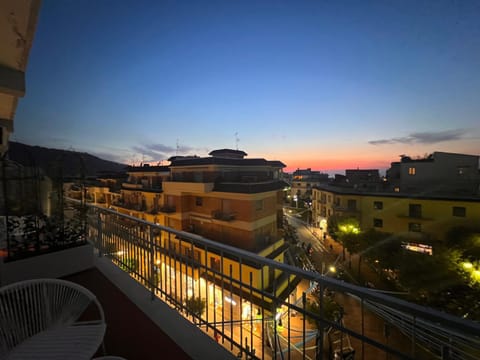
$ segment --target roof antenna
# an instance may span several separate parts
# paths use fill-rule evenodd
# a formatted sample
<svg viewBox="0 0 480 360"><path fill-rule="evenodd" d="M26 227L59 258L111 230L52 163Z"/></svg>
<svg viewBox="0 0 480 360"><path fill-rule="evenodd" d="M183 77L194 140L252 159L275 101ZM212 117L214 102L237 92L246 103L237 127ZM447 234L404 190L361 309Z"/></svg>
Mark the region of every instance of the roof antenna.
<svg viewBox="0 0 480 360"><path fill-rule="evenodd" d="M238 144L240 140L238 137L238 132L235 132L235 137L236 147L237 152L238 150Z"/></svg>

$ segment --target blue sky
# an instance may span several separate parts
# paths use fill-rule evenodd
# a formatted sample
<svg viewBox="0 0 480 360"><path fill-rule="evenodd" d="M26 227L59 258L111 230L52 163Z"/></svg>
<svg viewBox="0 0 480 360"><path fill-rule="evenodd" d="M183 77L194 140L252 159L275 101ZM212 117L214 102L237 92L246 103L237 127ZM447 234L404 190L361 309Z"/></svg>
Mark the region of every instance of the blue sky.
<svg viewBox="0 0 480 360"><path fill-rule="evenodd" d="M437 151L446 151L479 154L480 118L480 1L340 1L144 1L82 0L60 1L44 0L27 69L27 94L18 106L13 139L31 144L85 151L122 162L159 161L177 153L204 155L215 148L236 148L235 132L239 139L238 146L250 156L281 160L291 169L307 167L323 170L354 168L385 168L401 154L414 156Z"/></svg>

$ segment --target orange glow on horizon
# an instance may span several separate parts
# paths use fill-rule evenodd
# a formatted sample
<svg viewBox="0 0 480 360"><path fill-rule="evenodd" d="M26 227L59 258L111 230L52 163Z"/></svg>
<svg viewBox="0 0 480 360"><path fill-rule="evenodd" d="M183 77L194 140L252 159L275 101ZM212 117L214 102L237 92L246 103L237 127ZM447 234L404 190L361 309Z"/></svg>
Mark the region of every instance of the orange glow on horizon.
<svg viewBox="0 0 480 360"><path fill-rule="evenodd" d="M314 160L314 161L307 159L297 159L290 161L281 161L287 166L282 170L285 172L293 172L299 168L302 169L310 168L316 171L329 172L336 171L343 172L347 169L382 169L389 168L391 161L374 159L342 159L330 159Z"/></svg>

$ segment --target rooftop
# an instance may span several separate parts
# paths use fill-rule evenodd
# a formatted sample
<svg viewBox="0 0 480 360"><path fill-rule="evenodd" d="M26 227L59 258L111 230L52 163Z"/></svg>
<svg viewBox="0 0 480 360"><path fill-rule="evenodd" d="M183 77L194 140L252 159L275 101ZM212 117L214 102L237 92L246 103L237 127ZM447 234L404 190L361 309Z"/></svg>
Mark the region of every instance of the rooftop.
<svg viewBox="0 0 480 360"><path fill-rule="evenodd" d="M472 196L441 194L432 193L434 194L418 193L402 193L390 191L391 192L383 191L372 191L361 189L356 189L352 187L339 186L335 186L328 184L321 184L313 186L314 188L339 194L348 195L357 195L366 196L383 197L404 198L417 199L462 201L469 202L477 202L480 200L480 196L470 195Z"/></svg>

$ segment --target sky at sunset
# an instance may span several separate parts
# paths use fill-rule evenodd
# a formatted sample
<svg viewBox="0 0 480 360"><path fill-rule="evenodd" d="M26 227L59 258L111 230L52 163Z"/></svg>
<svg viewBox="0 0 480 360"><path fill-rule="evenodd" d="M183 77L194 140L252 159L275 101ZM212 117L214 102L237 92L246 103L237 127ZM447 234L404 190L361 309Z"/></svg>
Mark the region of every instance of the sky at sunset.
<svg viewBox="0 0 480 360"><path fill-rule="evenodd" d="M413 157L436 151L480 154L480 0L395 1L391 0L367 1L320 0L312 1L281 1L243 0L203 1L43 0L27 71L27 95L19 101L12 140L34 145L88 152L106 159L127 163L158 162L176 154L205 156L213 149L238 147L250 156L285 162L287 171L308 167L328 172L350 168L386 168L403 153Z"/></svg>

